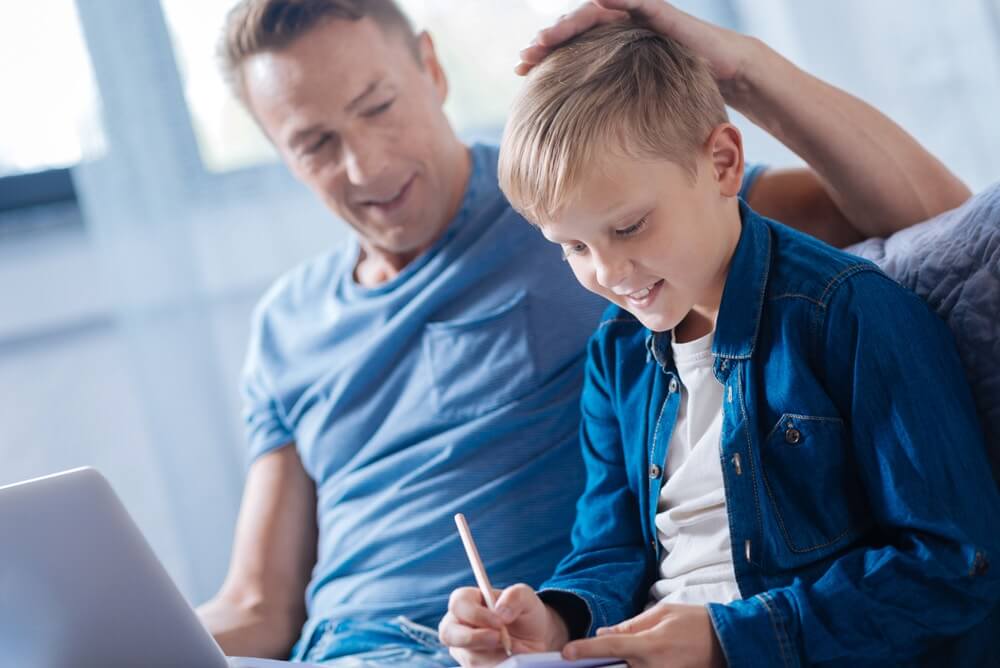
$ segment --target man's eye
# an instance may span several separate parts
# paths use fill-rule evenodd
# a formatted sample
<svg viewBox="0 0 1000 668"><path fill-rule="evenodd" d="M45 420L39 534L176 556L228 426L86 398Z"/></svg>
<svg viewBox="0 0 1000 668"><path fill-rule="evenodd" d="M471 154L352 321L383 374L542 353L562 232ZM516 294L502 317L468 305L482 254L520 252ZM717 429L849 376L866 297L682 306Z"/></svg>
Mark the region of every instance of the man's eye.
<svg viewBox="0 0 1000 668"><path fill-rule="evenodd" d="M364 112L363 116L369 118L377 116L389 110L392 106L396 99L392 99L384 103L365 112Z"/></svg>
<svg viewBox="0 0 1000 668"><path fill-rule="evenodd" d="M637 222L623 229L616 230L616 237L625 238L635 235L644 228L647 218L644 217Z"/></svg>

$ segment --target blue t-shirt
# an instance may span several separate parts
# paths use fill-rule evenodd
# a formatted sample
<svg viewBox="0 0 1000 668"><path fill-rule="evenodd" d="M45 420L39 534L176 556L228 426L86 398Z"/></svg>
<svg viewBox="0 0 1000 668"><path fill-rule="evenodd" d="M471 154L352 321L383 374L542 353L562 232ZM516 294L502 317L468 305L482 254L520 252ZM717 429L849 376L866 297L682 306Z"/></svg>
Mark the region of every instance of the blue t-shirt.
<svg viewBox="0 0 1000 668"><path fill-rule="evenodd" d="M319 555L307 593L307 636L320 620L381 619L402 615L434 627L446 611L450 591L475 583L452 518L456 512L466 513L493 584L500 587L518 582L540 585L570 548L569 536L584 477L578 442L579 402L586 343L607 303L579 286L559 250L512 210L497 185L495 147L474 146L472 174L460 211L440 240L390 282L368 290L352 279L359 250L357 241L300 266L278 281L255 311L243 389L252 459L293 441L318 493Z"/></svg>

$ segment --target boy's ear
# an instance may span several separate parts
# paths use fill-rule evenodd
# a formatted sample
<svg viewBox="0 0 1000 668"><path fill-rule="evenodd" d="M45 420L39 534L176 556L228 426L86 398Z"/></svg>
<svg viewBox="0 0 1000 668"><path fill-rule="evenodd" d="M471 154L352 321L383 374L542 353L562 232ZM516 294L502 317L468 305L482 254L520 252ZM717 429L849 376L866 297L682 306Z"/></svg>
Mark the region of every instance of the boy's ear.
<svg viewBox="0 0 1000 668"><path fill-rule="evenodd" d="M744 167L742 140L741 132L730 123L722 123L714 129L706 143L707 152L710 159L715 181L719 184L720 194L726 197L736 197L739 193L742 182Z"/></svg>

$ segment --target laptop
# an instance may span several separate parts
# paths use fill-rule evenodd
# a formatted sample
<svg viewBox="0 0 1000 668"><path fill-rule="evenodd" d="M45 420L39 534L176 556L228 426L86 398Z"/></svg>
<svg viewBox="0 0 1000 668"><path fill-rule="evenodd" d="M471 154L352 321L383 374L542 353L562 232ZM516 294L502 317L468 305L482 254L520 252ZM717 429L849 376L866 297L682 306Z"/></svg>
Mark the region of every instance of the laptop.
<svg viewBox="0 0 1000 668"><path fill-rule="evenodd" d="M226 657L166 572L106 479L93 468L81 468L0 488L0 665L30 668L238 668L267 668L290 664L278 661Z"/></svg>

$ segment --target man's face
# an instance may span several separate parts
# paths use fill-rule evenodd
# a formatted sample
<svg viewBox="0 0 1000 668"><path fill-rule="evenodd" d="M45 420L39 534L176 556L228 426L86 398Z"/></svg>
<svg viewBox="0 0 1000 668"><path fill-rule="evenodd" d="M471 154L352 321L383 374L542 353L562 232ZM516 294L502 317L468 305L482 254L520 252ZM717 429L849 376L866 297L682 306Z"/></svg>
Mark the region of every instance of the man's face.
<svg viewBox="0 0 1000 668"><path fill-rule="evenodd" d="M605 153L579 185L574 198L554 219L540 225L547 239L561 245L575 276L584 287L629 311L653 332L675 329L695 307L716 312L729 263L739 237L738 216L733 225L732 198L720 193L719 182L709 174L714 169L710 160L700 160L695 182L683 168L666 160L638 160Z"/></svg>
<svg viewBox="0 0 1000 668"><path fill-rule="evenodd" d="M429 246L447 224L464 182L454 166L456 140L442 109L448 87L428 36L419 38L419 59L405 37L366 18L358 21L330 20L318 26L281 51L257 54L243 63L248 106L296 176L309 187L371 247L392 254L417 254Z"/></svg>

